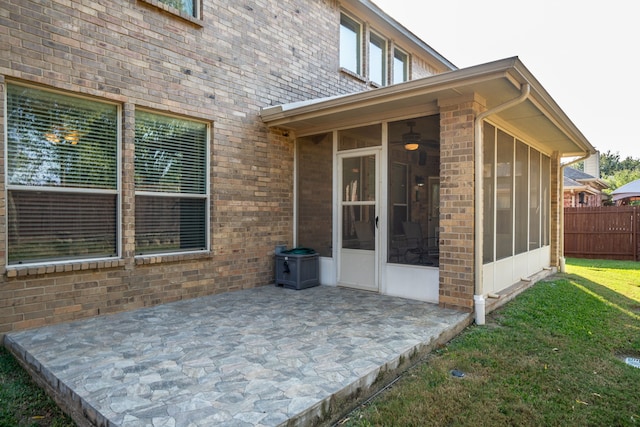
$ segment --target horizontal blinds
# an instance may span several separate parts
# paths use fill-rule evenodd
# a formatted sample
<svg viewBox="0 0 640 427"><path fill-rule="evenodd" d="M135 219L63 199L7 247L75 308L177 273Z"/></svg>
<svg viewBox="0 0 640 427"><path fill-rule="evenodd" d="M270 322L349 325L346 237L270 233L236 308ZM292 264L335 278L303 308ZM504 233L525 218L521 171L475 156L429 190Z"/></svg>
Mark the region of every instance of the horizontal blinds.
<svg viewBox="0 0 640 427"><path fill-rule="evenodd" d="M141 111L136 111L135 157L135 183L137 191L143 191L198 194L206 194L206 158L207 124Z"/></svg>
<svg viewBox="0 0 640 427"><path fill-rule="evenodd" d="M28 263L38 261L52 261L79 258L112 257L117 255L117 231L116 218L117 200L115 194L93 194L64 192L24 191L13 190L8 192L8 256L9 264Z"/></svg>
<svg viewBox="0 0 640 427"><path fill-rule="evenodd" d="M206 199L170 197L136 196L136 216L135 220L136 228L136 253L143 254L166 252L174 252L190 250L206 250Z"/></svg>
<svg viewBox="0 0 640 427"><path fill-rule="evenodd" d="M201 250L207 249L207 167L207 124L153 113L139 110L136 114L135 151L136 227L136 254L146 254Z"/></svg>
<svg viewBox="0 0 640 427"><path fill-rule="evenodd" d="M10 84L7 89L8 185L110 189L114 191L117 187L117 106L113 105L17 85Z"/></svg>

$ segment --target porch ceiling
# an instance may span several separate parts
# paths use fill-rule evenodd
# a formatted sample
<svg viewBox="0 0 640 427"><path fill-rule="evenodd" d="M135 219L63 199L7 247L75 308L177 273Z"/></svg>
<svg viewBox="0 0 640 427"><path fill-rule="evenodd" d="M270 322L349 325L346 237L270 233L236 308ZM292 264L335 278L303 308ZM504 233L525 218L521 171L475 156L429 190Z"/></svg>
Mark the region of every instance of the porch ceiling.
<svg viewBox="0 0 640 427"><path fill-rule="evenodd" d="M564 157L577 156L596 153L593 147L517 57L444 73L404 83L358 93L262 108L261 115L263 122L269 126L293 130L300 134L308 134L380 120L386 120L414 113L436 111L438 103L457 98L474 96L483 98L489 109L519 96L521 86L528 82L532 92L526 101L490 117L495 118L550 152L557 151Z"/></svg>

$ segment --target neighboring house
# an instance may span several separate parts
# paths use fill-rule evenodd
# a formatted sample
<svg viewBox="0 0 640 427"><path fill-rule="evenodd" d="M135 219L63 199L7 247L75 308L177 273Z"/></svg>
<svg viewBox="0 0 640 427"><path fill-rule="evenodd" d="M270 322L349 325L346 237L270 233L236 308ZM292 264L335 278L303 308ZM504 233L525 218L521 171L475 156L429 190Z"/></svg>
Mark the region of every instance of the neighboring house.
<svg viewBox="0 0 640 427"><path fill-rule="evenodd" d="M640 179L633 181L628 183L616 189L612 193L612 199L616 206L637 205L640 203Z"/></svg>
<svg viewBox="0 0 640 427"><path fill-rule="evenodd" d="M603 202L609 197L602 191L610 187L602 180L594 176L567 166L564 170L564 207L596 207L603 206Z"/></svg>
<svg viewBox="0 0 640 427"><path fill-rule="evenodd" d="M594 149L525 66L515 57L461 70L367 0L305 0L252 2L147 0L10 0L0 3L0 93L0 140L3 156L0 303L0 333L205 295L273 284L275 246L313 246L320 254L321 282L434 302L469 312L489 294L500 292L523 278L561 264L561 158L592 155Z"/></svg>

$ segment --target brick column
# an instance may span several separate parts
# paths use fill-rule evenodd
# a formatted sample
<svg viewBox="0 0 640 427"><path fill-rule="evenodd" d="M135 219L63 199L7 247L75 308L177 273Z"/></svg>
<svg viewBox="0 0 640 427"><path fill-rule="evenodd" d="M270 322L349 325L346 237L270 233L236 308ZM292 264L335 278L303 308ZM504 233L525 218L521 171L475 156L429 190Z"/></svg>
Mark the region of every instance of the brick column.
<svg viewBox="0 0 640 427"><path fill-rule="evenodd" d="M550 240L550 265L558 267L560 264L560 258L563 257L561 241L563 231L562 226L563 222L561 216L564 215L564 206L559 201L563 201L562 186L563 177L561 176L562 170L560 166L561 157L557 151L552 153L551 158L551 167L550 176L551 180L550 187L551 196L550 213L550 229L551 233Z"/></svg>
<svg viewBox="0 0 640 427"><path fill-rule="evenodd" d="M4 275L6 271L6 264L5 266L6 255L5 251L7 238L6 233L6 227L7 213L5 195L5 157L3 154L0 158L0 170L4 172L0 174L0 257L1 273ZM5 76L0 75L0 153L5 153L5 143L4 139L5 131L3 125L6 126L6 115L4 110L5 102L4 103L6 87L4 77Z"/></svg>
<svg viewBox="0 0 640 427"><path fill-rule="evenodd" d="M122 163L122 227L123 239L122 256L125 260L129 268L133 268L134 257L135 253L135 194L134 169L135 147L134 141L135 137L135 105L131 103L125 103L123 108Z"/></svg>
<svg viewBox="0 0 640 427"><path fill-rule="evenodd" d="M440 175L440 241L439 306L467 311L472 311L475 286L474 275L474 251L475 247L474 220L474 169L475 165L474 144L474 120L476 115L484 109L484 100L476 96L469 96L439 101L440 113L441 162Z"/></svg>

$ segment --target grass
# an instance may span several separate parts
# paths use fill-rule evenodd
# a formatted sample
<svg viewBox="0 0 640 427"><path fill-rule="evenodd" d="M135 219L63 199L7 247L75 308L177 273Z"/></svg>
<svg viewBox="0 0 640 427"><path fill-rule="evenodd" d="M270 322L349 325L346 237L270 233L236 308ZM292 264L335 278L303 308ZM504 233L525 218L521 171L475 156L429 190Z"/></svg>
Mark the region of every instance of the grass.
<svg viewBox="0 0 640 427"><path fill-rule="evenodd" d="M567 263L567 274L559 274L547 281L539 283L499 310L487 316L487 326L471 326L446 346L430 354L426 361L411 369L391 388L341 422L345 426L539 426L640 426L640 370L623 363L623 356L640 358L640 263L570 259ZM0 348L0 427L19 426L44 426L65 427L74 425L30 378L5 349ZM451 376L453 369L466 373L463 379Z"/></svg>
<svg viewBox="0 0 640 427"><path fill-rule="evenodd" d="M36 385L6 349L0 346L0 427L35 426L68 427L75 426L69 417L65 416L52 400L47 396L43 390Z"/></svg>
<svg viewBox="0 0 640 427"><path fill-rule="evenodd" d="M567 263L567 274L558 274L546 281L540 282L503 307L487 317L487 325L469 327L446 346L432 353L425 362L411 369L389 389L341 421L344 426L589 426L640 426L640 370L623 363L624 356L640 358L640 264L632 262L569 259ZM459 378L450 375L454 369L465 373L465 377Z"/></svg>

